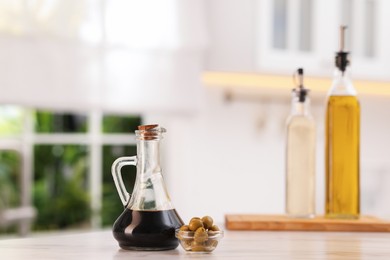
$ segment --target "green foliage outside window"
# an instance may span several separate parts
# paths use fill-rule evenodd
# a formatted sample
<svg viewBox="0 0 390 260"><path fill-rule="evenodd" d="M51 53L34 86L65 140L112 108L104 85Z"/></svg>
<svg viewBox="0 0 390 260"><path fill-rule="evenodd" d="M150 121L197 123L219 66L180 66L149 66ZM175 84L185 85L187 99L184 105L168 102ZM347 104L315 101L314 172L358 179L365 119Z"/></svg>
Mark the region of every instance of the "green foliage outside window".
<svg viewBox="0 0 390 260"><path fill-rule="evenodd" d="M0 136L16 135L21 133L23 129L23 119L25 115L24 110L17 106L3 105L4 106L0 106Z"/></svg>
<svg viewBox="0 0 390 260"><path fill-rule="evenodd" d="M17 152L13 151L1 151L0 154L0 209L11 208L19 205L20 201L19 186L18 188L21 167L20 166L21 161L19 156Z"/></svg>
<svg viewBox="0 0 390 260"><path fill-rule="evenodd" d="M21 160L18 153L14 151L0 151L0 210L17 207L20 203L20 193L19 182L21 166ZM12 233L16 232L15 226L7 226L5 227L0 227L0 233Z"/></svg>
<svg viewBox="0 0 390 260"><path fill-rule="evenodd" d="M35 131L38 133L54 133L58 132L63 133L85 133L87 129L87 117L84 115L77 115L66 113L53 113L49 111L38 111L35 116Z"/></svg>
<svg viewBox="0 0 390 260"><path fill-rule="evenodd" d="M33 227L38 230L55 229L60 229L72 227L76 227L88 224L91 213L89 204L90 200L88 191L87 174L87 150L85 146L67 145L35 145L34 150L35 157L34 164L34 187L33 191L34 205L38 210L38 214Z"/></svg>
<svg viewBox="0 0 390 260"><path fill-rule="evenodd" d="M134 133L134 132L141 123L141 117L127 116L126 116L104 115L103 120L103 124L102 129L103 133Z"/></svg>

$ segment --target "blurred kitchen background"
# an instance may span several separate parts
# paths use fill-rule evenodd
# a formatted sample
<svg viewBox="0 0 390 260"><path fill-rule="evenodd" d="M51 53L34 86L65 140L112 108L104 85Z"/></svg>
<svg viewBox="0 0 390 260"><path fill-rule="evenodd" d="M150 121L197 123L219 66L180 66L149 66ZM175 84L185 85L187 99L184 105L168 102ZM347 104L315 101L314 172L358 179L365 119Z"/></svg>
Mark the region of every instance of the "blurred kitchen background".
<svg viewBox="0 0 390 260"><path fill-rule="evenodd" d="M317 124L317 213L322 214L324 206L324 113L326 90L330 85L334 66L334 54L338 47L340 24L348 24L347 49L351 51L352 76L361 102L361 213L390 218L388 203L390 199L390 56L390 1L379 0L138 0L0 0L0 235L8 236L48 230L110 228L123 209L112 180L110 167L115 158L136 153L134 131L139 124L158 123L168 129L163 142L163 173L174 205L185 222L192 216L212 215L221 224L226 213L284 213L285 175L284 168L285 122L290 110L290 91L293 86L292 74L297 67L304 67L312 97L312 112ZM130 167L124 173L126 185L131 191L136 169Z"/></svg>

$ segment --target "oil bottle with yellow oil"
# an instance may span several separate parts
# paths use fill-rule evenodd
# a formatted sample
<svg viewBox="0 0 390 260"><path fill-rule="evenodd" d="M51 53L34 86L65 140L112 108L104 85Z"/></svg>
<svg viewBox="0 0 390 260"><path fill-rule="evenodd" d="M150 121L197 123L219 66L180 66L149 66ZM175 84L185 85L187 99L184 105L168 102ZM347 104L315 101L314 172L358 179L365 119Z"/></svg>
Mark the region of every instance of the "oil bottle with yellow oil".
<svg viewBox="0 0 390 260"><path fill-rule="evenodd" d="M325 163L326 171L326 204L325 215L327 218L350 219L359 219L360 209L359 165L360 129L360 106L356 92L350 79L348 69L349 63L348 52L344 51L344 38L346 26L341 26L340 31L340 49L336 54L336 69L332 85L328 94L326 116L326 148L325 155L326 159Z"/></svg>

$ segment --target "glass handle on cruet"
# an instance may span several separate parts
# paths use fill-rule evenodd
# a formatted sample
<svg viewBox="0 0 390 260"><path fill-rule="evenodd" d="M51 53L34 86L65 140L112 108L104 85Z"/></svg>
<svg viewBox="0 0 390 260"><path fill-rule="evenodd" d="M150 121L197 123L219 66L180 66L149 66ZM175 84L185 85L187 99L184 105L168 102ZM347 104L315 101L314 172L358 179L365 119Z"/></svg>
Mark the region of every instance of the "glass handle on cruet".
<svg viewBox="0 0 390 260"><path fill-rule="evenodd" d="M130 165L136 166L137 162L137 156L132 156L130 157L121 157L115 160L112 166L111 170L115 185L118 192L120 198L124 206L126 207L129 202L130 198L130 194L127 191L122 178L121 170L123 166Z"/></svg>

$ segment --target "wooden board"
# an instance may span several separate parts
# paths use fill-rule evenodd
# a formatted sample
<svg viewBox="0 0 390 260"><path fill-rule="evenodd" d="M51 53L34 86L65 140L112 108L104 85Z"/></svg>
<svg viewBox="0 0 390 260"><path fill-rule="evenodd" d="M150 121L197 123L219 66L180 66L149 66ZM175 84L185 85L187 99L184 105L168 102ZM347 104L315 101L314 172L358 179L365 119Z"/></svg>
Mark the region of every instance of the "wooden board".
<svg viewBox="0 0 390 260"><path fill-rule="evenodd" d="M227 229L232 230L263 230L286 231L345 231L374 232L390 232L390 221L381 220L375 217L367 216L362 216L358 219L354 220L338 219L327 219L322 216L318 216L311 219L305 219L291 218L284 215L242 215L238 214L236 215L230 214L225 216L225 224Z"/></svg>

